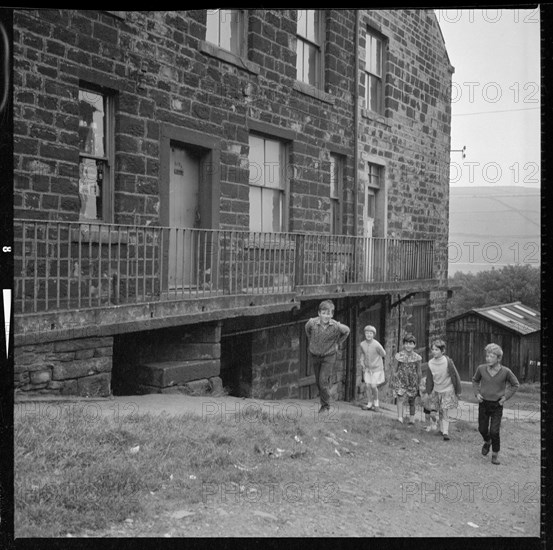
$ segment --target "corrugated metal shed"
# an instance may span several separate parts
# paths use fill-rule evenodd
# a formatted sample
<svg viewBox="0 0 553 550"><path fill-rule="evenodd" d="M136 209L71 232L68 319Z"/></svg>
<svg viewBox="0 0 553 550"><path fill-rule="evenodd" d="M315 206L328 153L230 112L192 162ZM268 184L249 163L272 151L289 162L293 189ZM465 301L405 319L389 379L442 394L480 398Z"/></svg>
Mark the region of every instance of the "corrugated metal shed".
<svg viewBox="0 0 553 550"><path fill-rule="evenodd" d="M449 352L456 364L463 380L470 380L477 366L485 362L484 350L486 345L492 342L501 346L503 350L502 364L511 368L520 381L539 381L541 364L541 316L539 312L517 301L483 308L474 308L447 320L447 343Z"/></svg>
<svg viewBox="0 0 553 550"><path fill-rule="evenodd" d="M541 316L539 312L519 302L515 302L483 308L474 308L472 311L482 316L522 335L529 334L540 330L541 326Z"/></svg>

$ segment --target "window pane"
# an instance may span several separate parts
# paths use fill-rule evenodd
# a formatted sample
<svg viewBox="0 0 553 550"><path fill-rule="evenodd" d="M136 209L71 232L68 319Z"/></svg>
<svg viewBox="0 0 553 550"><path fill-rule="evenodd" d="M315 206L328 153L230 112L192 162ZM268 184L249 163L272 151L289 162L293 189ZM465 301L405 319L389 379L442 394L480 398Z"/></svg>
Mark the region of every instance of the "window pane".
<svg viewBox="0 0 553 550"><path fill-rule="evenodd" d="M374 66L375 74L380 77L382 76L382 43L379 39L375 39L375 45L374 49L375 53Z"/></svg>
<svg viewBox="0 0 553 550"><path fill-rule="evenodd" d="M381 109L381 81L375 77L371 76L367 74L368 85L367 86L367 107L371 110L379 112Z"/></svg>
<svg viewBox="0 0 553 550"><path fill-rule="evenodd" d="M372 187L376 187L380 188L380 176L381 178L380 166L374 164L368 163L368 175L369 185Z"/></svg>
<svg viewBox="0 0 553 550"><path fill-rule="evenodd" d="M206 33L206 40L214 44L219 45L219 10L207 10L207 19L206 26L207 24Z"/></svg>
<svg viewBox="0 0 553 550"><path fill-rule="evenodd" d="M367 33L366 38L366 70L372 74L380 77L382 74L381 68L382 50L382 41Z"/></svg>
<svg viewBox="0 0 553 550"><path fill-rule="evenodd" d="M307 12L309 10L297 10L297 34L303 37L307 37L307 19L308 21Z"/></svg>
<svg viewBox="0 0 553 550"><path fill-rule="evenodd" d="M375 202L375 196L374 192L370 191L368 191L367 198L367 214L369 218L375 218L376 205Z"/></svg>
<svg viewBox="0 0 553 550"><path fill-rule="evenodd" d="M375 98L375 110L380 111L378 112L382 111L382 83L381 79L376 81Z"/></svg>
<svg viewBox="0 0 553 550"><path fill-rule="evenodd" d="M249 187L249 204L250 226L250 231L262 231L262 210L261 206L262 188L258 187Z"/></svg>
<svg viewBox="0 0 553 550"><path fill-rule="evenodd" d="M79 127L79 138L80 152L101 157L105 157L104 130L104 116L105 112L104 107L104 100L103 96L97 93L86 90L79 90L79 112L80 116Z"/></svg>
<svg viewBox="0 0 553 550"><path fill-rule="evenodd" d="M232 52L238 54L240 45L239 36L239 14L238 10L220 10L220 41L219 46Z"/></svg>
<svg viewBox="0 0 553 550"><path fill-rule="evenodd" d="M265 178L264 167L264 143L263 139L250 135L249 140L249 184L261 186L264 185Z"/></svg>
<svg viewBox="0 0 553 550"><path fill-rule="evenodd" d="M332 199L331 202L331 234L336 235L340 233L339 222L339 201Z"/></svg>
<svg viewBox="0 0 553 550"><path fill-rule="evenodd" d="M305 81L304 76L304 43L298 39L297 44L296 62L297 72L297 77L296 75L297 80L304 82Z"/></svg>
<svg viewBox="0 0 553 550"><path fill-rule="evenodd" d="M82 158L79 167L79 193L81 205L80 210L80 220L95 220L102 219L102 192L103 176L105 172L105 166L103 162L92 159Z"/></svg>
<svg viewBox="0 0 553 550"><path fill-rule="evenodd" d="M273 190L262 189L261 211L262 225L262 231L269 232L273 231Z"/></svg>
<svg viewBox="0 0 553 550"><path fill-rule="evenodd" d="M272 217L271 215L272 222L271 227L266 230L268 231L278 232L282 231L282 224L283 202L283 194L278 190L272 190L268 192L272 194Z"/></svg>
<svg viewBox="0 0 553 550"><path fill-rule="evenodd" d="M280 153L281 145L278 141L266 140L265 143L265 186L273 188L283 189L284 187L281 171Z"/></svg>
<svg viewBox="0 0 553 550"><path fill-rule="evenodd" d="M317 69L317 62L318 58L317 56L318 50L313 46L307 46L306 50L307 58L304 62L306 69L306 82L311 85L316 87L318 86Z"/></svg>
<svg viewBox="0 0 553 550"><path fill-rule="evenodd" d="M318 15L318 10L306 10L307 14L307 22L306 37L309 41L313 42L318 43L318 31L317 27Z"/></svg>
<svg viewBox="0 0 553 550"><path fill-rule="evenodd" d="M230 39L229 50L237 55L240 55L242 51L242 38L240 34L241 29L240 20L240 10L232 10L231 20Z"/></svg>
<svg viewBox="0 0 553 550"><path fill-rule="evenodd" d="M330 157L330 198L334 199L338 198L338 172L337 174L338 167L338 163L336 158L333 154Z"/></svg>

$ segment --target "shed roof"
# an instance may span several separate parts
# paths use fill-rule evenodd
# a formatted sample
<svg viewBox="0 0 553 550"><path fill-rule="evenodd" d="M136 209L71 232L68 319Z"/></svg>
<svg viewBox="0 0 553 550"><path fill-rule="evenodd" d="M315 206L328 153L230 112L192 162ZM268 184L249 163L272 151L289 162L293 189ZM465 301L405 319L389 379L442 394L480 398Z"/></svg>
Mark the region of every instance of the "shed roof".
<svg viewBox="0 0 553 550"><path fill-rule="evenodd" d="M456 316L455 319L474 313L522 335L526 335L540 330L541 326L541 316L539 312L517 301L510 303L481 308L475 308L463 314Z"/></svg>

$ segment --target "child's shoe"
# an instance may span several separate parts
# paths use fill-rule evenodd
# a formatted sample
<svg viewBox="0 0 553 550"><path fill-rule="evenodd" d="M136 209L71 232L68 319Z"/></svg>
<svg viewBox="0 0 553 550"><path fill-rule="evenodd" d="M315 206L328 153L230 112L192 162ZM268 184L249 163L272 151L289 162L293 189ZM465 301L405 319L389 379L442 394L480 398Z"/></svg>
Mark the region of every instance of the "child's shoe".
<svg viewBox="0 0 553 550"><path fill-rule="evenodd" d="M483 456L487 456L490 450L491 442L485 442L482 447L482 448L481 452Z"/></svg>
<svg viewBox="0 0 553 550"><path fill-rule="evenodd" d="M493 453L492 451L492 458L491 460L492 464L499 465L500 463L499 459L498 458L498 453Z"/></svg>
<svg viewBox="0 0 553 550"><path fill-rule="evenodd" d="M449 435L446 433L444 433L443 436L443 440L445 441L449 441L450 439Z"/></svg>

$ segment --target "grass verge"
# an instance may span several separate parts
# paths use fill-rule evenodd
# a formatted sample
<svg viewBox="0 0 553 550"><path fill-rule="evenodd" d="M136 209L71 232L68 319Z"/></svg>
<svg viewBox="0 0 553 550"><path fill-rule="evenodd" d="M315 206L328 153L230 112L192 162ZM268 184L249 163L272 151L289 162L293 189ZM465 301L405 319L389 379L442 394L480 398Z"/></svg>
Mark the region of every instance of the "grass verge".
<svg viewBox="0 0 553 550"><path fill-rule="evenodd" d="M428 457L444 451L442 438L435 432L427 434L418 421L416 427L407 427L384 415L369 413L365 415L343 412L331 422L305 416L295 419L258 412L242 416L239 421L186 415L176 416L142 414L118 419L112 414L90 418L84 405L72 407L69 414L50 418L46 415L16 415L14 425L14 447L15 533L17 537L59 537L68 535L81 536L117 528L132 519L136 524L153 525L169 511L213 502L213 495L220 489L242 492L256 486L302 484L318 480L322 471L333 465L333 476L341 471L343 487L354 472L366 477L367 457L376 465L397 468L404 464L403 453L426 462ZM451 423L452 442L446 449L471 447L480 443L475 424L459 420ZM509 431L525 434L525 427L514 421L505 425L506 434L510 440Z"/></svg>
<svg viewBox="0 0 553 550"><path fill-rule="evenodd" d="M14 421L15 463L15 532L18 537L55 537L101 529L130 518L146 518L151 514L146 505L150 495L163 494L163 501L178 500L183 507L205 500L206 491L221 484L243 486L249 484L290 482L304 478L302 463L324 455L331 456L336 449L345 456L367 440L386 440L390 420L341 415L338 435L333 432L337 424L304 419L294 420L259 414L238 422L208 421L196 416L137 415L118 423L113 417L103 416L92 420L76 406L70 415L52 420L42 416L21 416Z"/></svg>

